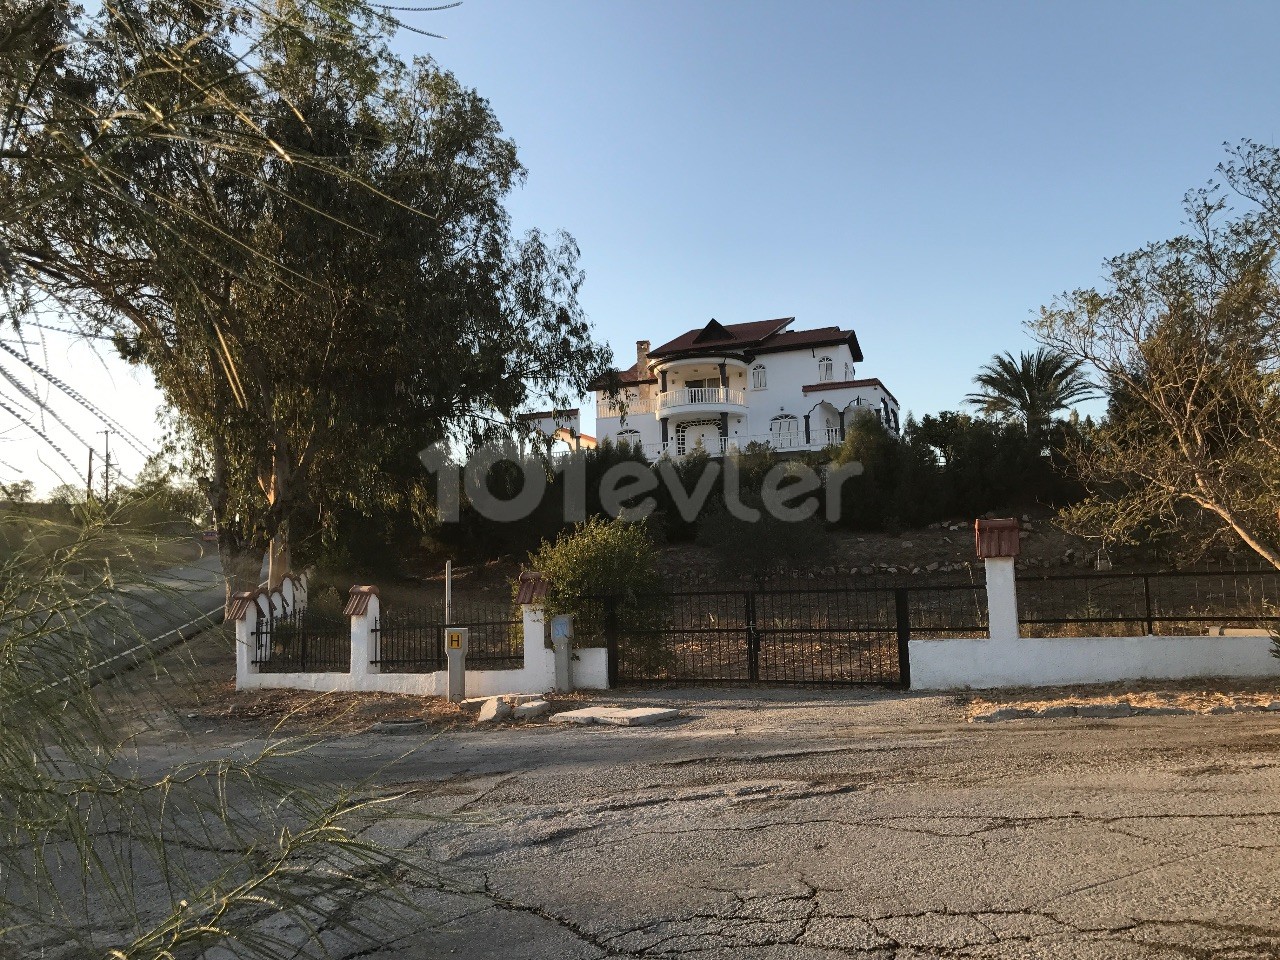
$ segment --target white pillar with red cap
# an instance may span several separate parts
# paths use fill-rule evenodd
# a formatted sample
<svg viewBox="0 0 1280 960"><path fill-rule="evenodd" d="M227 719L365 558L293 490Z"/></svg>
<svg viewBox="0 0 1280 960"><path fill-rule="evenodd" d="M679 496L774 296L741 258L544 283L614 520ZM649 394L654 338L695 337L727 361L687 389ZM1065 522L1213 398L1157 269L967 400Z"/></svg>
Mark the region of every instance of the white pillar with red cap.
<svg viewBox="0 0 1280 960"><path fill-rule="evenodd" d="M975 522L975 543L977 554L985 563L987 596L989 615L988 630L992 640L1018 640L1019 626L1015 566L1020 547L1020 527L1017 519L980 519Z"/></svg>

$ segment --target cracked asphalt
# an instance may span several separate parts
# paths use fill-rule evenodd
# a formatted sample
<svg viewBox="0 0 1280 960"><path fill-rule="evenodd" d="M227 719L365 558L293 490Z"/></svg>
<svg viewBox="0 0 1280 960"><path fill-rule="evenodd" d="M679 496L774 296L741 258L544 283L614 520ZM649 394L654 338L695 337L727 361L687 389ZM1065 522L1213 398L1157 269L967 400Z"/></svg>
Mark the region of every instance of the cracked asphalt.
<svg viewBox="0 0 1280 960"><path fill-rule="evenodd" d="M681 706L688 718L672 726L632 729L546 726L454 731L424 739L366 734L334 740L293 761L293 775L313 781L358 781L410 793L374 829L381 840L405 847L432 879L402 891L424 910L372 949L328 941L335 956L518 958L672 957L817 958L1227 958L1280 957L1280 718L1266 714L966 724L954 698L882 692L702 691L627 693L606 702Z"/></svg>

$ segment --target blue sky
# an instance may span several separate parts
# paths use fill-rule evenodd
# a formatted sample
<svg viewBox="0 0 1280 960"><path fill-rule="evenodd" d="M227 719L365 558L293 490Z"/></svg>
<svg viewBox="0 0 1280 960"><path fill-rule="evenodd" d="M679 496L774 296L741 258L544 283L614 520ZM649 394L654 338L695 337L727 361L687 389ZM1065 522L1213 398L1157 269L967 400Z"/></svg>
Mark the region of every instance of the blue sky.
<svg viewBox="0 0 1280 960"><path fill-rule="evenodd" d="M794 315L799 327L841 324L856 329L867 358L859 374L878 377L916 414L958 407L978 367L998 351L1031 349L1023 323L1058 291L1098 283L1102 258L1178 232L1183 192L1210 179L1226 142L1244 137L1279 143L1280 64L1275 59L1280 3L1101 3L641 2L629 0L467 0L459 9L403 15L410 24L448 36L441 41L403 32L394 44L403 55L428 53L488 98L530 172L509 203L518 227L565 228L578 239L587 276L582 300L598 331L629 365L637 337L661 341L714 316L725 323ZM114 394L117 418L154 437L157 397L144 377L50 335L50 364L96 395ZM10 432L0 435L0 480L16 477L4 464L23 466L47 490L53 474L37 464L38 447Z"/></svg>
<svg viewBox="0 0 1280 960"><path fill-rule="evenodd" d="M866 358L860 373L879 377L916 414L957 407L978 367L998 351L1033 347L1022 325L1036 308L1064 289L1097 283L1102 259L1178 231L1182 193L1211 177L1225 142L1247 137L1276 143L1280 74L1275 57L1280 4L1183 3L539 2L468 0L459 9L410 16L408 23L448 35L444 42L403 35L399 50L429 53L488 97L530 171L527 184L510 204L519 225L565 228L580 241L587 278L582 299L598 330L629 364L637 337L660 342L713 316L727 323L795 314L798 326L845 325L857 330Z"/></svg>

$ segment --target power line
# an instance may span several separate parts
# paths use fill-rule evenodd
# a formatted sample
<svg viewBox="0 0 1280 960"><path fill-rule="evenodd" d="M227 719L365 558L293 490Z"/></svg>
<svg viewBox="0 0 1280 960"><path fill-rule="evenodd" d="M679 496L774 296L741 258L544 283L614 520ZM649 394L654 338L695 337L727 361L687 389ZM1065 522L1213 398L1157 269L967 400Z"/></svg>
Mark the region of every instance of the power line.
<svg viewBox="0 0 1280 960"><path fill-rule="evenodd" d="M42 412L46 412L74 438L87 447L91 445L77 434L75 430L32 389L23 384L0 365L0 375L11 384L29 400L34 403Z"/></svg>
<svg viewBox="0 0 1280 960"><path fill-rule="evenodd" d="M16 419L43 440L49 446L62 457L75 473L79 477L79 469L68 455L48 435L35 424L28 420L0 398L0 409L10 413Z"/></svg>
<svg viewBox="0 0 1280 960"><path fill-rule="evenodd" d="M149 446L108 415L68 384L28 358L0 341L0 348L16 358L91 412L103 422L114 428L131 447L142 456L149 457L155 452L144 448Z"/></svg>

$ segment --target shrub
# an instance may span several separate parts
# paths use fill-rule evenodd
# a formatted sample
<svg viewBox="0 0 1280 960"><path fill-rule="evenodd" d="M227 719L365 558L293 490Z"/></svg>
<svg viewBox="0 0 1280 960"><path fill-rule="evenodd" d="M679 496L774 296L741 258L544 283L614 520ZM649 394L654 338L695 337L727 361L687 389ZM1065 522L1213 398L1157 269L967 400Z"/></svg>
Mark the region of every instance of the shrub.
<svg viewBox="0 0 1280 960"><path fill-rule="evenodd" d="M603 642L607 603L613 603L619 636L641 642L650 659L659 657L662 645L663 582L657 566L657 553L645 523L591 518L559 536L554 543L545 541L529 558L530 566L548 580L547 614L569 613L575 617L575 638L580 645L597 645Z"/></svg>
<svg viewBox="0 0 1280 960"><path fill-rule="evenodd" d="M762 576L781 571L811 568L822 565L831 559L834 546L821 521L816 517L800 521L785 521L763 513L757 522L737 518L723 510L701 519L696 542L712 551L715 557L719 571L724 577Z"/></svg>

